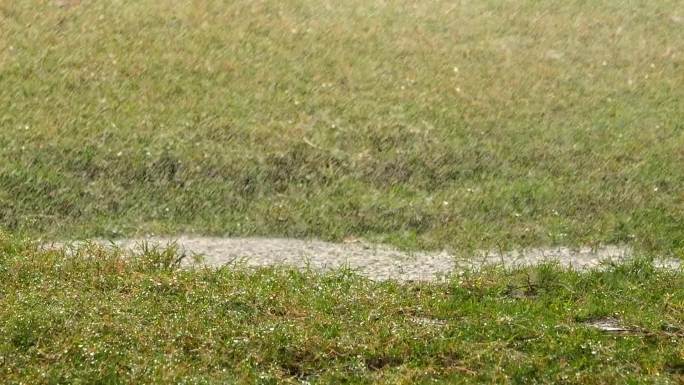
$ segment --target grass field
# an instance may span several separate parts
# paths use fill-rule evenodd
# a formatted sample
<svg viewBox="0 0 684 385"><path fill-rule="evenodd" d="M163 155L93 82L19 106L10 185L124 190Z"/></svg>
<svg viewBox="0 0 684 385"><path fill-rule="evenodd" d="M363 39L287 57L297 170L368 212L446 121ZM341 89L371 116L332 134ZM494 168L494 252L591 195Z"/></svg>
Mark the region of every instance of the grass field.
<svg viewBox="0 0 684 385"><path fill-rule="evenodd" d="M99 236L118 237L151 232L312 237L334 240L358 235L407 247L463 249L563 244L627 243L643 251L681 255L684 248L684 7L682 1L530 2L474 1L470 2L288 1L192 1L168 2L142 1L87 1L66 9L48 1L3 2L0 6L0 221L7 230L52 238Z"/></svg>
<svg viewBox="0 0 684 385"><path fill-rule="evenodd" d="M173 268L174 250L153 250L130 260L113 253L84 248L71 257L59 252L40 251L25 242L2 235L0 255L0 376L5 384L120 384L331 383L386 383L390 384L451 383L677 384L684 380L684 273L657 271L644 261L599 272L578 274L548 266L516 271L493 270L456 277L448 284L419 284L375 283L344 272L323 276L293 271L263 270L253 273L231 269L188 271ZM629 331L614 334L590 327L587 322L613 317Z"/></svg>
<svg viewBox="0 0 684 385"><path fill-rule="evenodd" d="M684 382L684 272L653 269L651 257L684 257L684 1L373 1L283 0L279 1L27 0L0 2L0 382L9 384L452 383L680 384ZM627 245L644 259L605 270L579 273L547 265L519 270L490 270L453 277L446 283L371 282L347 271L322 275L278 269L177 269L174 250L150 250L131 259L90 245L74 253L43 250L26 239L122 238L150 233L313 238L338 241L352 236L411 249L510 250L523 247ZM626 330L614 334L590 326L595 321L613 320Z"/></svg>

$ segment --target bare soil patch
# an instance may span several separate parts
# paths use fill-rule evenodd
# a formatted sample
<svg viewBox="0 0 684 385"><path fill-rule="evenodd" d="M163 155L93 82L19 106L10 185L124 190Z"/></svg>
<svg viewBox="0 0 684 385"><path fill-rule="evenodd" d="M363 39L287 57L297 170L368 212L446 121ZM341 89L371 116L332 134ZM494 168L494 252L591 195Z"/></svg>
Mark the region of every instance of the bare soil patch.
<svg viewBox="0 0 684 385"><path fill-rule="evenodd" d="M357 241L345 243L336 243L313 240L278 238L225 238L181 236L177 237L156 237L125 239L114 241L95 240L95 242L132 251L139 250L143 244L154 247L164 247L175 244L187 257L198 256L202 258L184 258L184 266L201 265L215 267L234 264L248 267L285 266L318 271L326 271L348 268L374 280L431 281L439 280L451 273L481 268L485 266L496 265L507 267L528 266L548 262L552 262L575 269L600 268L608 264L626 261L634 255L628 247L610 245L594 248L587 247L573 248L564 247L548 248L537 248L503 252L481 251L467 257L460 257L445 251L438 252L420 251L408 252L386 245ZM656 260L658 267L679 268L680 262L676 260Z"/></svg>

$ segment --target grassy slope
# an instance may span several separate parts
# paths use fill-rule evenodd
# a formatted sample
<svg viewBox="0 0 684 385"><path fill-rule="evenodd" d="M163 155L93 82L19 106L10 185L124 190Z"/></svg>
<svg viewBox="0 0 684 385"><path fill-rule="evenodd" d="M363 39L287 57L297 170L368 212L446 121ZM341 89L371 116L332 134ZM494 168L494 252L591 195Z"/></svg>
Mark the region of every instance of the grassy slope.
<svg viewBox="0 0 684 385"><path fill-rule="evenodd" d="M320 277L306 273L266 270L251 273L230 269L191 271L174 269L169 262L175 257L172 251L152 251L132 259L123 259L112 252L86 248L69 257L60 252L43 252L28 244L0 235L0 377L3 383L100 383L187 383L204 384L240 382L245 383L431 383L436 380L452 383L558 383L575 384L676 383L684 378L684 273L656 271L644 262L586 275L561 271L549 266L509 272L492 271L455 278L450 284L398 285L394 283L374 283L344 272ZM600 332L584 325L584 321L607 316L615 317L638 332L621 335Z"/></svg>
<svg viewBox="0 0 684 385"><path fill-rule="evenodd" d="M119 236L148 231L307 236L336 239L353 234L410 246L505 247L545 244L630 243L645 250L681 254L684 244L684 123L684 5L681 1L535 2L392 2L263 1L257 2L188 1L172 3L147 1L89 2L64 10L47 1L2 2L0 10L0 221L8 229L47 236Z"/></svg>

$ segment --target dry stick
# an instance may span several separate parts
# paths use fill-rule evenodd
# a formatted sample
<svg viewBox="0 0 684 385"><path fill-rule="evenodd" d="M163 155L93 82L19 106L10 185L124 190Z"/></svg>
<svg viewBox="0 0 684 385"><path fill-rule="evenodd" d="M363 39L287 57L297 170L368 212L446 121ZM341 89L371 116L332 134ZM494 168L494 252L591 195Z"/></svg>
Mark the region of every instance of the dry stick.
<svg viewBox="0 0 684 385"><path fill-rule="evenodd" d="M304 143L310 146L315 149L320 150L322 150L323 149L313 143L305 137L303 137L303 139Z"/></svg>

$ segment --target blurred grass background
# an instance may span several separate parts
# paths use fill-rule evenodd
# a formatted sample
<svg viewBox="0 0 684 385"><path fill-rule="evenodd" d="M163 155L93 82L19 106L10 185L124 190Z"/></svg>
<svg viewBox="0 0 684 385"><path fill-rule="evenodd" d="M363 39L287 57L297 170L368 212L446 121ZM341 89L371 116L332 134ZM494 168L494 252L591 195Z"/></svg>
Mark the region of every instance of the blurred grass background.
<svg viewBox="0 0 684 385"><path fill-rule="evenodd" d="M627 243L642 251L681 256L684 250L684 5L681 1L550 1L520 2L478 1L385 2L377 1L140 1L86 1L62 8L52 1L1 2L0 12L0 225L8 230L53 238L101 236L120 237L150 232L313 237L336 241L353 235L408 247L453 249Z"/></svg>

